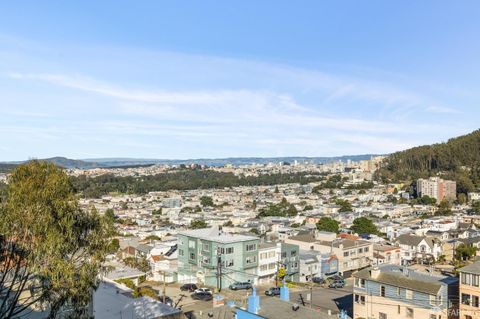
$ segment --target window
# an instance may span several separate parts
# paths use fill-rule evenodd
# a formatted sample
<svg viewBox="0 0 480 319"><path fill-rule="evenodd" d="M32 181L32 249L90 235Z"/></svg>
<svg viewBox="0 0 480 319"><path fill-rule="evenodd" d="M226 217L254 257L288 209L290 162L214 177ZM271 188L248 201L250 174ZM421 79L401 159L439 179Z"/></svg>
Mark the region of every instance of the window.
<svg viewBox="0 0 480 319"><path fill-rule="evenodd" d="M349 252L347 251L345 252L344 252L343 256L346 257L350 256L349 255Z"/></svg>
<svg viewBox="0 0 480 319"><path fill-rule="evenodd" d="M256 244L248 244L247 243L246 248L247 253L248 251L252 251L256 250Z"/></svg>
<svg viewBox="0 0 480 319"><path fill-rule="evenodd" d="M365 253L369 251L369 247L365 247L364 250Z"/></svg>
<svg viewBox="0 0 480 319"><path fill-rule="evenodd" d="M276 264L275 263L271 263L268 265L270 270L273 269L277 268L276 267Z"/></svg>
<svg viewBox="0 0 480 319"><path fill-rule="evenodd" d="M410 299L409 300L413 299L413 294L412 290L408 290L407 288L406 293L406 299Z"/></svg>
<svg viewBox="0 0 480 319"><path fill-rule="evenodd" d="M385 297L385 286L380 286L380 295L383 297Z"/></svg>
<svg viewBox="0 0 480 319"><path fill-rule="evenodd" d="M358 251L359 254L363 253L363 248L359 248Z"/></svg>
<svg viewBox="0 0 480 319"><path fill-rule="evenodd" d="M271 258L275 257L276 254L275 251L272 251L268 253L268 257Z"/></svg>
<svg viewBox="0 0 480 319"><path fill-rule="evenodd" d="M406 317L409 318L414 318L414 312L413 308L408 308L407 306L406 311Z"/></svg>
<svg viewBox="0 0 480 319"><path fill-rule="evenodd" d="M233 259L229 259L229 260L222 261L222 264L226 265L224 266L227 267L232 267L234 266L234 262Z"/></svg>
<svg viewBox="0 0 480 319"><path fill-rule="evenodd" d="M430 315L430 319L437 319L436 315L432 314Z"/></svg>
<svg viewBox="0 0 480 319"><path fill-rule="evenodd" d="M184 252L183 249L179 249L178 251L178 255L180 256L184 256Z"/></svg>
<svg viewBox="0 0 480 319"><path fill-rule="evenodd" d="M286 258L287 257L287 253L286 252L282 252L281 255L282 258Z"/></svg>
<svg viewBox="0 0 480 319"><path fill-rule="evenodd" d="M399 287L397 287L397 296L400 296L401 294L401 288Z"/></svg>
<svg viewBox="0 0 480 319"><path fill-rule="evenodd" d="M226 248L221 248L221 254L233 254L234 252L234 248L232 247L228 247Z"/></svg>
<svg viewBox="0 0 480 319"><path fill-rule="evenodd" d="M472 316L468 315L465 315L465 319L472 319Z"/></svg>
<svg viewBox="0 0 480 319"><path fill-rule="evenodd" d="M477 275L472 275L472 284L473 286L478 287L479 285L479 276Z"/></svg>
<svg viewBox="0 0 480 319"><path fill-rule="evenodd" d="M247 257L246 258L246 264L248 264L255 263L256 261L256 256L249 256Z"/></svg>
<svg viewBox="0 0 480 319"><path fill-rule="evenodd" d="M479 297L477 296L472 295L472 306L475 307L479 307Z"/></svg>
<svg viewBox="0 0 480 319"><path fill-rule="evenodd" d="M356 303L364 305L365 303L365 296L357 295L355 295L355 303Z"/></svg>
<svg viewBox="0 0 480 319"><path fill-rule="evenodd" d="M379 313L379 319L387 319L387 314L380 312Z"/></svg>
<svg viewBox="0 0 480 319"><path fill-rule="evenodd" d="M262 260L267 258L267 253L260 253L259 257L261 261Z"/></svg>
<svg viewBox="0 0 480 319"><path fill-rule="evenodd" d="M190 253L189 257L191 260L195 260L196 256L195 258L195 253Z"/></svg>
<svg viewBox="0 0 480 319"><path fill-rule="evenodd" d="M399 304L397 307L397 313L400 314L401 312L401 307Z"/></svg>
<svg viewBox="0 0 480 319"><path fill-rule="evenodd" d="M297 251L296 250L292 250L291 253L291 257L295 257L297 255Z"/></svg>
<svg viewBox="0 0 480 319"><path fill-rule="evenodd" d="M210 258L208 257L204 257L203 260L204 265L205 264L209 264L210 262Z"/></svg>
<svg viewBox="0 0 480 319"><path fill-rule="evenodd" d="M189 248L195 249L196 245L196 242L194 241L189 241Z"/></svg>
<svg viewBox="0 0 480 319"><path fill-rule="evenodd" d="M210 247L210 245L206 243L203 243L202 247L203 251L209 251Z"/></svg>
<svg viewBox="0 0 480 319"><path fill-rule="evenodd" d="M467 273L462 273L461 279L462 283L463 284L468 285L472 285L472 278L471 280L472 275Z"/></svg>
<svg viewBox="0 0 480 319"><path fill-rule="evenodd" d="M461 297L461 303L466 305L470 305L470 295L468 294L463 294L462 292Z"/></svg>
<svg viewBox="0 0 480 319"><path fill-rule="evenodd" d="M261 271L265 271L268 270L268 265L261 265L260 268Z"/></svg>

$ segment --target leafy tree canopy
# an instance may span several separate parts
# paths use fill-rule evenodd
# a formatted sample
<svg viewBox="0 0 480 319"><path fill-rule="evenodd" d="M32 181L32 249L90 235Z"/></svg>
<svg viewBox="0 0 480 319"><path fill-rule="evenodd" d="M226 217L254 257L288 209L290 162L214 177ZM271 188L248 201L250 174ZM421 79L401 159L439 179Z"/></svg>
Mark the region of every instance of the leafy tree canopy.
<svg viewBox="0 0 480 319"><path fill-rule="evenodd" d="M339 229L339 222L329 217L321 217L319 221L317 222L316 226L318 230L322 231L326 231L331 232L338 233Z"/></svg>
<svg viewBox="0 0 480 319"><path fill-rule="evenodd" d="M360 218L356 218L353 222L353 225L351 226L351 230L358 234L377 234L379 233L377 228L374 224L371 219L364 217L358 217Z"/></svg>
<svg viewBox="0 0 480 319"><path fill-rule="evenodd" d="M101 216L94 210L84 211L80 209L69 178L63 170L53 164L41 161L31 161L14 169L8 181L5 200L0 207L0 256L2 256L2 269L4 276L0 276L0 290L3 298L9 299L9 303L0 307L0 318L18 317L28 307L40 302L47 306L50 318L55 318L67 303L72 310L72 316L77 316L90 301L91 289L97 287L97 280L101 265L108 250L109 239L113 231L111 220Z"/></svg>

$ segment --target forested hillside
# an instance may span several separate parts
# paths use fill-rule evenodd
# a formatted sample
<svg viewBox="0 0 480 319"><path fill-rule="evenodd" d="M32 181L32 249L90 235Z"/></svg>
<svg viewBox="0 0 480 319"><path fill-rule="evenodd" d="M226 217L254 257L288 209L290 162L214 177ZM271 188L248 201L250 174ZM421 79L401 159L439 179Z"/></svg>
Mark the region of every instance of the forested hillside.
<svg viewBox="0 0 480 319"><path fill-rule="evenodd" d="M420 177L426 177L440 174L447 179L453 179L457 181L457 193L464 193L478 189L480 186L480 129L469 134L451 139L444 143L416 147L403 151L391 154L384 162L381 169L377 171L377 177L385 181L412 181Z"/></svg>

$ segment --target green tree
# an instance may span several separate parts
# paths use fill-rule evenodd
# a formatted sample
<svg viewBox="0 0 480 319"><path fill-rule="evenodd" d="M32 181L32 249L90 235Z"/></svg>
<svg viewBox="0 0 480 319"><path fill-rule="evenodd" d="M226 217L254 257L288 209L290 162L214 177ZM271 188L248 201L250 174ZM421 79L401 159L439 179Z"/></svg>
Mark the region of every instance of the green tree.
<svg viewBox="0 0 480 319"><path fill-rule="evenodd" d="M2 275L0 279L0 288L3 300L10 300L0 306L0 318L19 317L21 312L39 302L47 306L49 319L57 317L63 306L68 303L72 317L77 317L91 300L91 291L97 287L99 273L107 251L110 236L113 228L109 220L98 214L97 210L85 211L79 207L70 179L63 170L53 164L41 161L32 161L17 167L9 177L6 198L0 207L0 255L2 259Z"/></svg>
<svg viewBox="0 0 480 319"><path fill-rule="evenodd" d="M113 209L109 208L105 211L105 218L109 219L112 222L114 222L116 218L115 214Z"/></svg>
<svg viewBox="0 0 480 319"><path fill-rule="evenodd" d="M450 215L452 214L450 202L449 204L448 200L444 199L439 203L437 211L436 210L435 215L446 216Z"/></svg>
<svg viewBox="0 0 480 319"><path fill-rule="evenodd" d="M256 228L251 228L249 231L249 232L254 234L256 235L260 235L260 233L258 229Z"/></svg>
<svg viewBox="0 0 480 319"><path fill-rule="evenodd" d="M460 260L468 260L472 258L472 257L476 255L477 248L469 245L466 245L462 243L457 247L455 251L456 255L456 258Z"/></svg>
<svg viewBox="0 0 480 319"><path fill-rule="evenodd" d="M233 227L234 225L232 221L230 220L229 220L222 225L225 227Z"/></svg>
<svg viewBox="0 0 480 319"><path fill-rule="evenodd" d="M326 231L331 232L338 233L339 229L339 222L329 217L321 217L319 221L317 222L316 226L318 230L322 231Z"/></svg>
<svg viewBox="0 0 480 319"><path fill-rule="evenodd" d="M213 207L214 205L214 203L212 197L206 196L202 196L201 198L200 196L200 201L202 206L205 207L210 206L208 207Z"/></svg>
<svg viewBox="0 0 480 319"><path fill-rule="evenodd" d="M162 209L161 207L157 209L155 209L152 211L152 215L162 215Z"/></svg>
<svg viewBox="0 0 480 319"><path fill-rule="evenodd" d="M460 193L459 195L458 193L457 200L458 204L464 205L467 201L467 197L464 193Z"/></svg>
<svg viewBox="0 0 480 319"><path fill-rule="evenodd" d="M353 225L351 226L351 230L358 234L377 234L379 233L377 228L371 220L365 217L359 217L361 218L357 218L353 221Z"/></svg>
<svg viewBox="0 0 480 319"><path fill-rule="evenodd" d="M192 220L189 228L191 229L195 229L208 228L208 226L206 222L202 220Z"/></svg>
<svg viewBox="0 0 480 319"><path fill-rule="evenodd" d="M303 210L306 211L313 210L313 206L311 205L305 205Z"/></svg>
<svg viewBox="0 0 480 319"><path fill-rule="evenodd" d="M335 202L335 204L340 206L339 212L348 212L352 211L352 207L349 201L347 200L340 199L336 199Z"/></svg>
<svg viewBox="0 0 480 319"><path fill-rule="evenodd" d="M112 254L116 253L119 249L120 248L119 239L115 238L109 243L109 244L107 248L108 253Z"/></svg>

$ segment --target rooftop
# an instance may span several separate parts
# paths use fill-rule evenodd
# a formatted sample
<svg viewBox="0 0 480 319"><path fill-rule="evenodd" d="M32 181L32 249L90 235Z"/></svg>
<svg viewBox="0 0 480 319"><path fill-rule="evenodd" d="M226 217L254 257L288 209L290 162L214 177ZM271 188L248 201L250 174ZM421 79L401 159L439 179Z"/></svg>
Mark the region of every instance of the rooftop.
<svg viewBox="0 0 480 319"><path fill-rule="evenodd" d="M246 241L259 240L259 238L254 236L241 235L235 234L231 234L225 233L219 230L218 226L214 226L210 228L197 229L184 231L177 233L180 235L188 236L215 242L222 243L232 243Z"/></svg>
<svg viewBox="0 0 480 319"><path fill-rule="evenodd" d="M432 275L415 271L401 266L387 264L389 265L384 265L378 266L380 273L376 278L372 277L371 272L373 268L371 267L364 269L354 274L354 277L369 280L394 286L430 294L436 295L442 286L448 284L452 284L458 281L458 279L454 277Z"/></svg>
<svg viewBox="0 0 480 319"><path fill-rule="evenodd" d="M459 269L459 272L463 272L475 274L480 274L480 261L476 261L478 262L474 262L474 263Z"/></svg>

